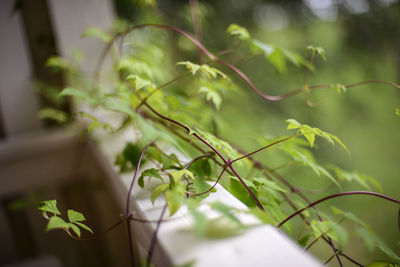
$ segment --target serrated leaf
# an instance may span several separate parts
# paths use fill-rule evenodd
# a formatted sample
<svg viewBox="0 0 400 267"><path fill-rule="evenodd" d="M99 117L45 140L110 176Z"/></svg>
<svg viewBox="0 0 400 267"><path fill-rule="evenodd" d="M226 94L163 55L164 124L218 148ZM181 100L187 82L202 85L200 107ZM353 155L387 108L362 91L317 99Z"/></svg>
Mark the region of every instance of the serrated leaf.
<svg viewBox="0 0 400 267"><path fill-rule="evenodd" d="M80 222L75 222L73 223L88 231L92 234L94 234L93 230L86 225Z"/></svg>
<svg viewBox="0 0 400 267"><path fill-rule="evenodd" d="M49 220L49 221L46 227L46 231L49 231L55 229L60 229L67 230L70 228L70 224L66 222L61 218L57 216L52 216Z"/></svg>
<svg viewBox="0 0 400 267"><path fill-rule="evenodd" d="M218 110L219 110L222 100L222 99L218 92L217 92L213 90L208 87L203 86L199 88L199 93L205 93L206 95L206 100L212 102Z"/></svg>
<svg viewBox="0 0 400 267"><path fill-rule="evenodd" d="M285 121L288 125L287 127L288 131L290 129L297 129L301 127L302 125L300 123L293 119L288 119Z"/></svg>
<svg viewBox="0 0 400 267"><path fill-rule="evenodd" d="M68 121L69 119L68 114L65 112L64 111L52 108L44 108L39 111L38 116L41 119L49 119L57 121L59 123L64 123Z"/></svg>
<svg viewBox="0 0 400 267"><path fill-rule="evenodd" d="M82 35L82 37L94 37L99 39L107 43L111 41L112 40L112 36L103 30L97 27L89 27Z"/></svg>
<svg viewBox="0 0 400 267"><path fill-rule="evenodd" d="M315 139L315 133L311 127L307 125L302 125L300 129L300 131L303 135L308 141L310 145L310 147L313 147Z"/></svg>
<svg viewBox="0 0 400 267"><path fill-rule="evenodd" d="M180 61L182 62L177 62L176 65L184 65L194 76L200 68L200 65L193 63L189 61Z"/></svg>
<svg viewBox="0 0 400 267"><path fill-rule="evenodd" d="M179 170L170 172L170 174L173 179L175 183L178 183L181 179L185 177L190 178L190 179L195 180L193 173L187 169L181 169L183 170Z"/></svg>
<svg viewBox="0 0 400 267"><path fill-rule="evenodd" d="M145 87L150 86L154 86L151 82L135 74L131 74L126 77L126 78L128 81L132 81L134 85L135 90L138 91Z"/></svg>
<svg viewBox="0 0 400 267"><path fill-rule="evenodd" d="M306 51L306 53L310 53L315 54L321 56L321 58L325 61L327 61L327 59L325 55L325 52L323 48L319 46L313 46L309 45L311 46L307 46Z"/></svg>
<svg viewBox="0 0 400 267"><path fill-rule="evenodd" d="M69 221L72 223L77 222L81 222L86 220L83 214L79 212L69 209L67 213Z"/></svg>
<svg viewBox="0 0 400 267"><path fill-rule="evenodd" d="M61 214L57 207L57 201L55 200L50 200L46 201L39 202L38 209L44 212L48 212L53 214L56 215L61 215Z"/></svg>
<svg viewBox="0 0 400 267"><path fill-rule="evenodd" d="M154 205L155 200L164 192L169 188L169 184L160 184L162 185L158 185L151 193L151 201Z"/></svg>
<svg viewBox="0 0 400 267"><path fill-rule="evenodd" d="M250 39L250 35L247 29L243 27L236 24L230 24L227 29L227 33L232 36L236 36L237 37L241 40L246 40Z"/></svg>

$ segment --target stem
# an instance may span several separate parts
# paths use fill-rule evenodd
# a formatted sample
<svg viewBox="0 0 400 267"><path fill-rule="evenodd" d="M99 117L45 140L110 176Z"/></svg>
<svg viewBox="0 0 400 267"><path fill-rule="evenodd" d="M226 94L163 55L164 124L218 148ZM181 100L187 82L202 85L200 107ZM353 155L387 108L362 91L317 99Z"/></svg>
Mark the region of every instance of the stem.
<svg viewBox="0 0 400 267"><path fill-rule="evenodd" d="M311 203L307 206L299 210L292 214L281 222L282 223L279 223L277 227L279 228L292 218L301 213L309 208L314 206L329 199L348 195L369 195L381 198L393 202L397 204L400 204L400 200L395 199L382 194L366 191L347 191L349 192L344 192L331 195L328 196Z"/></svg>
<svg viewBox="0 0 400 267"><path fill-rule="evenodd" d="M348 256L342 252L340 252L341 255L354 264L359 266L361 267L365 267L365 266L353 259Z"/></svg>
<svg viewBox="0 0 400 267"><path fill-rule="evenodd" d="M146 262L146 267L149 267L151 262L155 247L157 234L159 230L162 220L167 208L167 204L165 204L160 215L160 217L157 223L156 228L154 232L152 237L150 246Z"/></svg>
<svg viewBox="0 0 400 267"><path fill-rule="evenodd" d="M197 157L193 159L185 165L184 169L188 169L193 163L203 158L208 157L210 157L214 154L210 153L206 153L208 154L204 154Z"/></svg>
<svg viewBox="0 0 400 267"><path fill-rule="evenodd" d="M243 179L241 177L236 171L230 163L229 167L234 174L239 180L245 188L246 190L256 202L257 206L261 209L264 210L264 209L261 203L255 195L245 183ZM155 114L161 118L181 127L181 128L185 129L188 134L190 134L190 128L183 124L179 122L169 118L161 114L156 111L146 102L143 104L148 108ZM225 164L228 164L228 162L222 154L208 142L198 134L194 132L193 136L194 136L199 140L206 145L216 153Z"/></svg>
<svg viewBox="0 0 400 267"><path fill-rule="evenodd" d="M151 142L144 147L140 155L130 186L126 202L126 207L125 218L129 218L130 216L130 198L138 172L143 157L145 152L149 146L153 144L153 142ZM135 266L134 255L133 241L132 239L130 221L127 221L127 225L128 239L130 250L129 248L130 253L130 257L132 266Z"/></svg>
<svg viewBox="0 0 400 267"><path fill-rule="evenodd" d="M223 174L226 170L228 166L229 165L225 165L216 181L215 182L212 187L205 191L201 193L185 192L190 195L198 196L209 193L209 192L215 188L215 187L219 182Z"/></svg>

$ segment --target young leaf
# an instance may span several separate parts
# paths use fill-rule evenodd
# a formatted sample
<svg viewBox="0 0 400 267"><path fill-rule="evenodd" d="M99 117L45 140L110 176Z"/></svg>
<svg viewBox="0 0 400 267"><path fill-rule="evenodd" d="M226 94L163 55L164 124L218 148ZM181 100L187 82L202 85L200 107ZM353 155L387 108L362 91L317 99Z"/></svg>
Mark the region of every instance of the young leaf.
<svg viewBox="0 0 400 267"><path fill-rule="evenodd" d="M313 147L315 139L315 134L313 130L310 126L306 125L302 125L302 127L300 127L300 131L308 141L310 143L310 147Z"/></svg>
<svg viewBox="0 0 400 267"><path fill-rule="evenodd" d="M373 232L371 228L364 222L361 220L356 216L352 213L351 212L343 211L335 207L331 207L332 210L334 214L342 215L343 217L356 223L362 226L368 230L368 231Z"/></svg>
<svg viewBox="0 0 400 267"><path fill-rule="evenodd" d="M300 123L293 119L288 119L285 121L288 125L287 127L288 131L290 129L297 129L301 127L302 125Z"/></svg>
<svg viewBox="0 0 400 267"><path fill-rule="evenodd" d="M99 39L107 43L111 41L112 39L111 35L106 32L103 30L99 28L95 27L91 27L87 29L85 33L82 34L82 37L94 37Z"/></svg>
<svg viewBox="0 0 400 267"><path fill-rule="evenodd" d="M184 198L185 190L185 186L183 183L179 182L177 183L176 183L172 189L168 189L165 194L166 199L168 206L170 216L174 215L179 209Z"/></svg>
<svg viewBox="0 0 400 267"><path fill-rule="evenodd" d="M86 225L80 222L75 222L73 223L88 231L92 234L94 234L93 230Z"/></svg>
<svg viewBox="0 0 400 267"><path fill-rule="evenodd" d="M88 93L82 90L77 89L73 88L64 88L59 94L59 96L71 96L81 98L89 98L89 97Z"/></svg>
<svg viewBox="0 0 400 267"><path fill-rule="evenodd" d="M151 82L147 80L142 78L139 76L135 74L131 74L126 77L127 80L132 82L136 91L138 91L145 87L150 86L154 86Z"/></svg>
<svg viewBox="0 0 400 267"><path fill-rule="evenodd" d="M318 46L317 47L313 46L309 45L311 46L307 46L306 50L306 54L310 53L314 55L316 54L317 55L321 56L321 58L325 61L327 61L327 58L326 58L324 49L322 47Z"/></svg>
<svg viewBox="0 0 400 267"><path fill-rule="evenodd" d="M79 212L69 209L68 212L68 218L71 223L77 222L81 222L86 220L83 214Z"/></svg>
<svg viewBox="0 0 400 267"><path fill-rule="evenodd" d="M57 70L68 70L71 68L69 62L64 58L57 56L52 56L46 60L46 67L53 68Z"/></svg>
<svg viewBox="0 0 400 267"><path fill-rule="evenodd" d="M250 35L247 29L236 24L232 24L226 29L227 33L231 36L235 36L241 40L246 40L250 39Z"/></svg>
<svg viewBox="0 0 400 267"><path fill-rule="evenodd" d="M218 110L219 110L222 100L222 99L218 92L217 92L213 90L208 87L204 86L203 86L199 88L199 93L205 93L206 95L206 100L212 102Z"/></svg>
<svg viewBox="0 0 400 267"><path fill-rule="evenodd" d="M182 62L177 62L176 65L184 65L194 76L200 68L200 65L193 63L189 61L180 61Z"/></svg>
<svg viewBox="0 0 400 267"><path fill-rule="evenodd" d="M183 178L185 177L190 178L190 179L195 180L194 175L193 176L192 172L187 169L181 169L183 170L179 170L170 172L171 177L172 177L174 182L177 183Z"/></svg>
<svg viewBox="0 0 400 267"><path fill-rule="evenodd" d="M151 196L151 201L154 205L155 200L164 192L169 188L169 184L163 184L159 185L152 191Z"/></svg>
<svg viewBox="0 0 400 267"><path fill-rule="evenodd" d="M340 94L343 92L346 92L347 89L345 85L341 84L332 84L330 87L330 89L335 90Z"/></svg>
<svg viewBox="0 0 400 267"><path fill-rule="evenodd" d="M396 107L394 111L396 115L400 117L400 109L397 108Z"/></svg>
<svg viewBox="0 0 400 267"><path fill-rule="evenodd" d="M49 119L57 121L59 123L64 123L68 121L69 119L68 114L65 112L64 111L52 108L44 108L39 111L38 116L41 119Z"/></svg>
<svg viewBox="0 0 400 267"><path fill-rule="evenodd" d="M79 228L80 227L78 227L72 223L69 224L69 225L71 229L75 232L75 234L79 237L81 236L81 232Z"/></svg>
<svg viewBox="0 0 400 267"><path fill-rule="evenodd" d="M46 201L43 201L39 203L38 208L40 210L43 212L43 216L47 219L48 219L46 212L53 213L51 214L57 215L61 215L61 214L57 207L57 201L55 200L50 200Z"/></svg>
<svg viewBox="0 0 400 267"><path fill-rule="evenodd" d="M55 229L60 229L67 230L70 228L70 224L64 221L64 220L57 216L52 216L49 220L49 221L46 227L46 231L49 231Z"/></svg>

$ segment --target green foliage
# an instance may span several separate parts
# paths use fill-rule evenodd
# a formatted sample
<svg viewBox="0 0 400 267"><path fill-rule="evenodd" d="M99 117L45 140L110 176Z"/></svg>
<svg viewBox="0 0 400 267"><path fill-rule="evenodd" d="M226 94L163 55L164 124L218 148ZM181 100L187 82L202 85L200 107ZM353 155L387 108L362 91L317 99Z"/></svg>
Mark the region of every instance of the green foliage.
<svg viewBox="0 0 400 267"><path fill-rule="evenodd" d="M229 80L228 76L218 69L210 66L206 64L199 65L191 62L189 61L183 61L181 62L177 62L176 65L184 65L194 76L196 73L200 73L203 75L207 78L210 79L214 78L215 79L219 77L224 79L228 79Z"/></svg>
<svg viewBox="0 0 400 267"><path fill-rule="evenodd" d="M69 209L67 212L68 220L70 222L67 222L63 219L56 215L61 215L61 212L57 209L57 200L50 200L46 201L39 202L38 208L42 213L42 215L49 221L46 227L46 231L48 231L56 229L60 229L65 231L69 233L70 228L79 238L81 236L81 232L80 227L88 231L93 235L93 230L81 222L86 221L86 219L83 214L74 210ZM48 217L47 213L54 214L50 217Z"/></svg>
<svg viewBox="0 0 400 267"><path fill-rule="evenodd" d="M91 27L87 29L85 33L82 34L82 37L93 37L98 39L102 41L107 43L111 41L112 40L112 36L108 33L101 29L97 27Z"/></svg>
<svg viewBox="0 0 400 267"><path fill-rule="evenodd" d="M357 231L358 234L364 242L369 251L373 251L376 246L379 249L388 256L396 263L399 264L400 262L400 257L393 251L379 238L374 234L372 232L368 231L363 228L358 228Z"/></svg>
<svg viewBox="0 0 400 267"><path fill-rule="evenodd" d="M68 121L69 119L68 114L65 112L64 111L52 108L44 108L39 111L38 116L41 119L49 119L54 120L59 123L64 123Z"/></svg>
<svg viewBox="0 0 400 267"><path fill-rule="evenodd" d="M250 35L247 29L236 24L233 24L229 25L226 31L230 36L234 36L240 39L241 40L246 40L250 39Z"/></svg>
<svg viewBox="0 0 400 267"><path fill-rule="evenodd" d="M327 61L327 59L325 55L325 51L322 47L318 46L317 47L313 46L307 46L306 51L306 55L309 54L313 55L311 56L318 55L325 61Z"/></svg>
<svg viewBox="0 0 400 267"><path fill-rule="evenodd" d="M301 55L297 53L283 48L275 45L267 44L261 42L257 40L251 40L251 48L257 52L261 51L265 57L280 73L285 74L287 73L287 68L286 63L287 61L291 63L297 67L305 67L313 71L313 67Z"/></svg>
<svg viewBox="0 0 400 267"><path fill-rule="evenodd" d="M142 189L144 186L144 177L149 177L149 181L152 178L156 178L161 180L162 182L163 180L158 171L154 168L149 168L151 169L147 169L142 172L141 175L138 180L138 184Z"/></svg>
<svg viewBox="0 0 400 267"><path fill-rule="evenodd" d="M310 126L305 124L301 124L295 120L293 119L289 119L285 121L288 124L287 129L297 129L299 134L300 132L308 141L310 145L310 147L313 147L315 138L315 136L317 136L321 137L326 140L334 146L334 142L336 142L341 146L349 153L350 153L347 148L338 137L331 134L323 131L318 128L314 128Z"/></svg>

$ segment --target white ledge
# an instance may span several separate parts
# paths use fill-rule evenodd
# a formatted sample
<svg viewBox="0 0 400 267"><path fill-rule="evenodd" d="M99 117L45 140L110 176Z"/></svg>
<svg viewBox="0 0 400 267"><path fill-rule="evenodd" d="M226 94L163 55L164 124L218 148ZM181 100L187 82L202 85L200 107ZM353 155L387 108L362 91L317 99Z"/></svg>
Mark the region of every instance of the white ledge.
<svg viewBox="0 0 400 267"><path fill-rule="evenodd" d="M162 223L157 236L158 244L153 259L156 266L178 265L193 261L197 267L222 266L305 266L309 267L322 266L319 262L276 228L270 225L263 225L251 228L242 234L237 236L220 239L209 239L197 237L191 229L193 224L192 218L185 207L181 207L177 214L173 216L173 220ZM114 161L116 153L122 150L127 141L132 141L132 132L127 132L108 138L101 143L101 150L106 159L103 165L113 177L112 179L120 190L120 198L121 204L125 204L127 194L133 173L117 174L117 168L109 164ZM137 184L137 179L131 198L132 209L138 217L149 220L158 220L165 202L161 196L153 205L150 200L150 189L158 184L156 179L152 179L152 184L143 190ZM206 203L218 201L239 209L247 209L246 206L222 187L218 186L217 191L204 200L200 207L203 211L207 210L207 216L214 217L214 213ZM133 222L134 239L142 249L144 255L149 247L151 238L156 227L156 223L141 223ZM241 219L244 223L249 224L256 222L255 218L248 216L242 216ZM165 219L170 218L165 215Z"/></svg>

